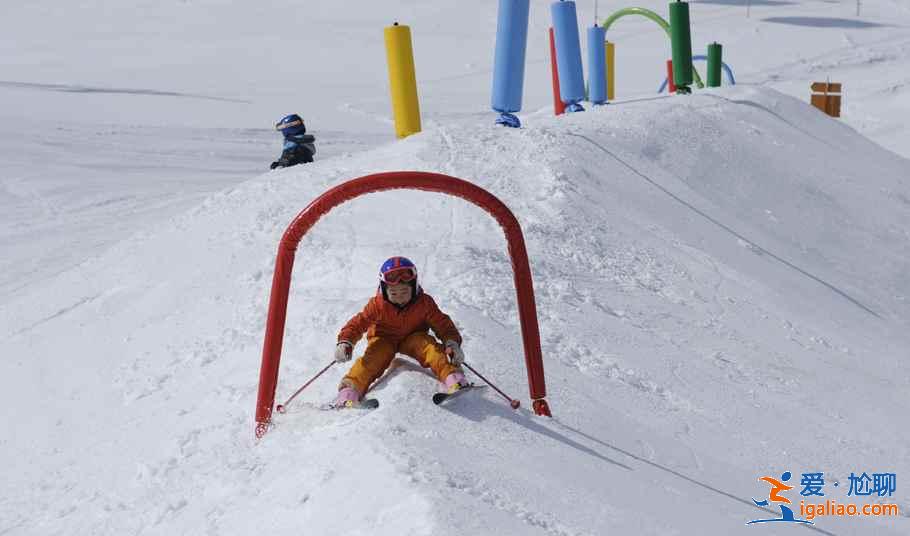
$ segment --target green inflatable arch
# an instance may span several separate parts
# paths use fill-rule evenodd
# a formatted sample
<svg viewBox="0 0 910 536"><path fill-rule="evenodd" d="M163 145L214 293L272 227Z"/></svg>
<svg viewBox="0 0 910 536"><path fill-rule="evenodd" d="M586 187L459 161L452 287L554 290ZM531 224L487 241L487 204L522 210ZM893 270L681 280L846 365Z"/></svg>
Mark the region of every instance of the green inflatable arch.
<svg viewBox="0 0 910 536"><path fill-rule="evenodd" d="M658 14L648 9L636 7L632 7L622 9L614 13L603 22L602 26L606 32L615 21L624 16L631 15L638 15L646 17L659 25L666 33L669 39L671 36L671 31L669 23ZM700 89L705 87L698 72L693 65L693 72L695 84Z"/></svg>

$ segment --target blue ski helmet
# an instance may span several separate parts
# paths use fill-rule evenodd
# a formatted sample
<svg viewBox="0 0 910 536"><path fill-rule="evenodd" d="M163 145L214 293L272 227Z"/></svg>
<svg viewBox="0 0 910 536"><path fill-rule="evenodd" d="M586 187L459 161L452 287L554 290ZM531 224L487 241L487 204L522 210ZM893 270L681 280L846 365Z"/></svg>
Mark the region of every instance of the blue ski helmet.
<svg viewBox="0 0 910 536"><path fill-rule="evenodd" d="M303 120L298 114L291 114L282 118L276 125L276 130L281 131L285 138L292 136L306 134L306 129Z"/></svg>
<svg viewBox="0 0 910 536"><path fill-rule="evenodd" d="M417 280L417 269L413 262L404 257L397 256L388 258L381 266L379 275L381 292L384 298L388 301L387 285L402 282L406 283L412 287L412 300L416 299L418 291Z"/></svg>

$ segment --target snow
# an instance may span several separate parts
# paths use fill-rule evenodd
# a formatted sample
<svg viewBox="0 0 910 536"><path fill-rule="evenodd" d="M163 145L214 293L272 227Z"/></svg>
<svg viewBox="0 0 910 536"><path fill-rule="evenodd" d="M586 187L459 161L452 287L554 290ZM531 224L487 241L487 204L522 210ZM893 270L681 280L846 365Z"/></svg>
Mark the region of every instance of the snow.
<svg viewBox="0 0 910 536"><path fill-rule="evenodd" d="M46 0L8 7L2 22L0 101L0 405L7 433L0 437L0 534L439 534L561 535L785 533L790 527L743 527L748 520L768 515L751 505L766 489L759 476L824 470L829 485L861 471L898 473L899 518L817 519L815 528L828 534L908 534L910 502L900 480L910 469L906 426L910 313L910 149L904 80L910 8L892 0L866 1L857 20L854 2L751 2L719 1L692 3L695 47L718 40L741 85L677 96L655 96L667 50L660 28L642 19L621 19L607 35L618 46L620 103L571 116L551 117L546 41L531 40L522 130L497 129L488 106L496 3L351 2L308 6L277 0L241 6L222 1L65 3ZM515 412L489 388L433 407L434 380L403 357L374 391L383 404L375 411L333 413L316 409L332 396L342 371L335 367L300 396L259 443L251 434L264 326L276 246L287 224L312 198L342 181L375 172L402 169L441 172L473 181L503 200L522 222L534 279L552 420L531 415L509 260L501 230L485 212L459 199L422 192L386 192L355 199L322 218L297 249L278 392L281 400L329 362L337 329L375 292L375 269L387 255L404 254L419 264L422 285L460 326L468 361L524 405ZM413 26L425 132L393 141L379 30L394 17ZM303 113L320 149L315 164L262 174L280 147L270 122L292 111ZM844 117L836 121L807 106L809 83L827 77L845 84ZM546 2L533 1L531 35L545 36ZM581 3L580 21L593 18L593 4ZM600 2L600 15L622 6ZM662 1L639 5L665 11Z"/></svg>

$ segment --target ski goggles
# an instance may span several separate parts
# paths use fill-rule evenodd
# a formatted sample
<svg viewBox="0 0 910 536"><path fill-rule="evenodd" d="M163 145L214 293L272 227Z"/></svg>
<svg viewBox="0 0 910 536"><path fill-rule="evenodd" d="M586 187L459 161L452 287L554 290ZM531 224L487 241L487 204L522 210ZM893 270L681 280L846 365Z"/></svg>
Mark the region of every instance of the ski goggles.
<svg viewBox="0 0 910 536"><path fill-rule="evenodd" d="M406 283L415 280L417 276L416 269L409 267L403 267L394 269L380 275L381 280L387 284Z"/></svg>
<svg viewBox="0 0 910 536"><path fill-rule="evenodd" d="M304 122L300 119L298 119L285 123L280 123L276 124L276 130L281 131L294 127L302 126Z"/></svg>

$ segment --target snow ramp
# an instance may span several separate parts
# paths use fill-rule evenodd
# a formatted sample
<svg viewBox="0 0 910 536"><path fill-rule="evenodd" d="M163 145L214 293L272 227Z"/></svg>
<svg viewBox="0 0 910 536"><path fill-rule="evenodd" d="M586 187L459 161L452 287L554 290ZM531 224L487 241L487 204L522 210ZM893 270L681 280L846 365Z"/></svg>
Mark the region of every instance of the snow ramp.
<svg viewBox="0 0 910 536"><path fill-rule="evenodd" d="M4 304L0 312L0 401L8 431L0 445L8 469L0 486L0 534L355 534L644 535L744 533L907 534L910 503L900 485L893 499L903 515L889 518L817 519L812 527L745 526L746 521L780 515L752 505L770 491L759 476L824 471L830 485L860 471L908 473L907 388L910 164L804 104L769 90L739 87L615 104L558 119L540 111L520 131L494 128L485 115L432 125L420 134L378 149L264 175L216 195L162 226L151 228ZM316 407L331 397L342 372L338 366L299 397L262 442L254 443L252 429L262 338L276 245L287 224L308 202L334 184L370 173L403 169L440 172L475 182L506 202L523 226L535 284L551 419L512 410L489 389L467 394L445 407L432 406L433 379L407 359L399 359L373 392L383 405L372 412L324 412ZM511 271L502 234L488 214L459 199L424 192L394 191L357 198L325 216L302 241L295 264L278 392L280 400L330 360L336 331L375 291L377 266L389 255L406 255L418 264L422 285L459 324L468 361L527 406L527 388Z"/></svg>

